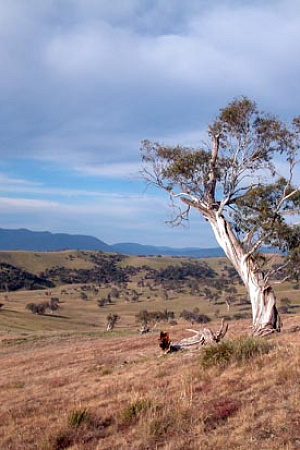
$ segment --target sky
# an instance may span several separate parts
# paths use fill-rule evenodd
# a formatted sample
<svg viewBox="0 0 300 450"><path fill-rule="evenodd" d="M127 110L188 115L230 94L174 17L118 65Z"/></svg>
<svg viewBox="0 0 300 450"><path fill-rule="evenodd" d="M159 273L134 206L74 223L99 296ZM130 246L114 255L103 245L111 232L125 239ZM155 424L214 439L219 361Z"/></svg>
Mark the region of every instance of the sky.
<svg viewBox="0 0 300 450"><path fill-rule="evenodd" d="M94 235L108 244L126 242L177 247L217 247L216 242L208 224L196 214L192 214L189 226L173 228L165 222L170 218L169 198L155 188L146 188L139 175L141 165L140 144L145 139L172 144L200 146L207 126L228 102L244 94L255 101L260 109L274 113L284 121L300 114L300 0L116 0L0 0L0 228L26 228L32 230Z"/></svg>

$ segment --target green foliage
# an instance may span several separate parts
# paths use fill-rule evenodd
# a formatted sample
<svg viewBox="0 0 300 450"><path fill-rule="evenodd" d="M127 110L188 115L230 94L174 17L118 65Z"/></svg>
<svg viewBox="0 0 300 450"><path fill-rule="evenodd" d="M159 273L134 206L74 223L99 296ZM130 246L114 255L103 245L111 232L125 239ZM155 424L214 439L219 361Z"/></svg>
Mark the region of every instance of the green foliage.
<svg viewBox="0 0 300 450"><path fill-rule="evenodd" d="M155 281L170 280L185 280L191 278L199 279L208 278L213 278L216 276L216 272L205 264L203 263L196 262L194 263L181 263L181 265L169 265L165 268L155 272Z"/></svg>
<svg viewBox="0 0 300 450"><path fill-rule="evenodd" d="M107 317L107 330L112 330L119 321L120 320L120 316L117 314L109 314Z"/></svg>
<svg viewBox="0 0 300 450"><path fill-rule="evenodd" d="M234 358L237 362L241 363L248 362L252 358L256 356L261 355L267 354L274 348L274 344L264 339L249 337L247 338L242 338L235 342L235 347Z"/></svg>
<svg viewBox="0 0 300 450"><path fill-rule="evenodd" d="M284 210L286 211L299 208L300 204L300 192L294 192L292 187L287 187L288 183L286 179L280 177L276 182L265 185L260 184L252 188L244 195L236 199L236 208L232 216L240 232L259 231L263 231L265 235L264 244L266 245L279 247L283 251L291 251L299 248L299 232L298 227L292 228L289 225L284 219L284 215L279 213L277 205L280 203L284 191L286 196L290 195L289 199L285 202Z"/></svg>
<svg viewBox="0 0 300 450"><path fill-rule="evenodd" d="M225 367L234 362L241 363L245 363L251 360L253 357L269 353L274 347L271 343L265 340L256 338L248 337L250 338L242 338L236 341L224 341L216 345L211 345L203 348L201 359L201 365L205 368L216 366L219 367Z"/></svg>
<svg viewBox="0 0 300 450"><path fill-rule="evenodd" d="M194 308L194 310L193 311L189 311L185 309L181 311L180 316L181 317L190 322L199 323L203 324L207 323L211 321L210 317L204 314L200 313L199 308Z"/></svg>
<svg viewBox="0 0 300 450"><path fill-rule="evenodd" d="M34 303L28 303L26 306L26 308L34 314L42 315L45 314L46 310L49 306L48 302L44 302L36 304Z"/></svg>
<svg viewBox="0 0 300 450"><path fill-rule="evenodd" d="M214 366L219 366L223 367L227 366L231 362L234 351L234 346L233 342L222 342L216 346L212 345L203 348L201 359L201 365L206 368Z"/></svg>
<svg viewBox="0 0 300 450"><path fill-rule="evenodd" d="M248 254L257 260L257 268L265 267L265 261L260 258L258 251L263 245L277 249L287 257L288 266L283 276L297 277L300 270L300 227L291 225L291 216L294 216L296 224L300 214L300 190L293 183L296 177L295 168L299 161L300 135L300 117L295 118L291 124L287 124L270 115L258 110L255 103L245 96L234 100L220 110L219 114L208 128L208 135L211 141L205 148L197 149L177 146L173 147L144 141L142 147L143 160L145 165L144 176L145 180L170 193L175 214L174 225L188 218L191 207L195 207L215 228L217 211L225 219L228 232L236 235L232 239L244 254ZM287 176L279 176L275 162L277 157L284 158L288 165ZM178 279L185 276L178 268L177 275L174 270L159 274ZM177 206L176 199L180 199L187 205L185 210L181 203Z"/></svg>
<svg viewBox="0 0 300 450"><path fill-rule="evenodd" d="M55 286L51 281L44 279L46 278L39 277L20 268L4 262L0 262L0 291L16 291L22 289L29 290L33 290L51 288Z"/></svg>
<svg viewBox="0 0 300 450"><path fill-rule="evenodd" d="M166 309L162 311L149 311L145 309L144 309L142 310L141 310L135 315L137 322L140 322L145 326L152 322L167 321L168 321L175 318L175 313Z"/></svg>
<svg viewBox="0 0 300 450"><path fill-rule="evenodd" d="M104 254L101 252L96 252L89 255L90 261L94 264L94 268L72 268L57 266L44 270L43 274L45 278L53 280L62 284L77 283L95 283L99 284L103 283L120 282L125 282L129 280L130 268L123 267L119 267L119 263L122 259L122 255L116 255Z"/></svg>

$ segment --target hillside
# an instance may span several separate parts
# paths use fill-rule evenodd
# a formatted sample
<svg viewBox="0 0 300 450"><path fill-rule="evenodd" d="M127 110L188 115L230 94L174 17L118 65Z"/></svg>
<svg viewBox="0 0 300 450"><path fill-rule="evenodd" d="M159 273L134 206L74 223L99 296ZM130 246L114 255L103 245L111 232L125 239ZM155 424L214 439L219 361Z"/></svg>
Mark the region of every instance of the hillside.
<svg viewBox="0 0 300 450"><path fill-rule="evenodd" d="M143 309L151 311L173 311L177 320L184 309L190 314L203 314L208 316L211 321L220 318L248 318L251 314L251 307L244 287L240 282L239 277L226 258L210 258L148 257L128 256L108 253L79 251L47 252L17 252L0 252L0 301L3 305L0 316L0 327L5 330L13 329L10 314L16 313L13 321L17 329L34 330L36 324L43 324L49 329L55 330L58 325L71 329L79 325L86 329L91 325L105 327L106 315L118 313L122 318L122 327L136 327L136 314ZM278 303L283 312L296 313L300 310L299 299L299 284L287 282L276 287ZM62 302L61 311L62 317L56 320L49 318L41 320L25 312L27 303L43 303L53 295ZM99 309L98 302L105 306Z"/></svg>
<svg viewBox="0 0 300 450"><path fill-rule="evenodd" d="M1 393L0 448L15 450L31 449L56 450L141 450L168 449L177 450L222 449L257 450L296 449L300 446L298 389L300 372L299 355L300 333L284 333L289 327L300 325L299 308L299 284L285 283L277 288L278 306L282 308L283 332L263 341L246 339L250 332L251 308L244 288L226 258L139 257L89 251L35 252L0 252L0 266L5 274L20 280L48 281L54 285L28 289L28 285L9 290L8 283L0 294L0 385ZM173 343L191 335L188 328L199 330L205 326L217 331L224 317L230 327L223 344L217 346L164 355L158 345L159 331L168 330ZM51 310L48 305L42 313L34 314L28 305L50 304L52 300L59 308ZM108 317L115 315L120 317L113 331L106 332ZM145 320L152 332L141 336L140 329Z"/></svg>
<svg viewBox="0 0 300 450"><path fill-rule="evenodd" d="M46 231L44 232L31 231L26 229L11 230L5 229L0 229L0 250L7 250L42 251L56 251L66 249L78 249L89 250L110 251L110 247L102 241L91 236L79 235L74 235L63 233L58 233L54 234Z"/></svg>
<svg viewBox="0 0 300 450"><path fill-rule="evenodd" d="M162 255L196 257L210 257L224 256L223 250L217 248L206 249L196 248L174 248L144 245L133 243L122 243L109 245L95 237L83 235L73 235L65 233L51 233L47 231L40 232L23 229L14 230L4 229L0 229L0 251L10 251L14 250L25 251L48 251L75 250L88 250L123 253L130 255L151 255L153 256Z"/></svg>
<svg viewBox="0 0 300 450"><path fill-rule="evenodd" d="M201 356L206 349L191 352L179 353L163 356L157 344L157 333L141 336L136 335L122 336L117 332L107 335L95 332L90 335L51 335L43 334L35 337L22 334L14 337L9 334L2 336L0 346L1 372L0 376L1 406L0 446L4 449L20 450L37 448L51 450L67 449L80 450L134 450L155 449L190 450L209 449L269 450L296 449L300 446L299 421L299 383L300 375L299 352L299 333L272 337L268 342L269 350L265 344L252 347L251 351L244 346L242 355L247 357L205 367ZM240 321L231 325L227 340L227 344L248 333L249 322ZM183 327L175 327L170 333L174 341L187 334ZM299 317L290 317L286 325L299 323Z"/></svg>

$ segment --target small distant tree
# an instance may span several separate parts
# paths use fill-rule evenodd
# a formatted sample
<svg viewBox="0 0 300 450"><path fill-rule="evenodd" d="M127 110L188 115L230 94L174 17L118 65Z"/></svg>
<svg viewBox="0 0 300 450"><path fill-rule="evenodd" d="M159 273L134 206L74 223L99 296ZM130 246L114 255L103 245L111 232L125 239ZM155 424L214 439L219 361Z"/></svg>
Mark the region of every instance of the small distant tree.
<svg viewBox="0 0 300 450"><path fill-rule="evenodd" d="M107 325L106 330L109 331L113 330L116 325L119 321L120 320L120 316L116 314L109 314L107 317Z"/></svg>
<svg viewBox="0 0 300 450"><path fill-rule="evenodd" d="M33 303L30 303L26 305L26 309L27 309L33 313L34 314L42 315L45 314L46 310L48 306L48 302L45 302L37 304Z"/></svg>
<svg viewBox="0 0 300 450"><path fill-rule="evenodd" d="M167 309L165 309L162 311L151 311L151 312L145 309L144 310L140 310L136 315L136 320L142 324L142 326L146 327L152 324L152 325L158 322L165 321L167 322L171 319L175 319L175 314L174 312Z"/></svg>
<svg viewBox="0 0 300 450"><path fill-rule="evenodd" d="M164 190L170 195L175 213L173 224L179 224L189 219L190 210L194 209L202 215L210 225L219 244L240 276L249 293L252 305L253 335L264 335L280 329L280 322L276 304L276 296L269 280L281 272L281 280L298 276L300 269L300 188L295 169L300 159L300 117L296 117L291 124L285 124L272 115L259 111L254 102L245 97L234 100L221 110L218 116L208 127L209 143L197 149L178 146L169 146L155 142L144 141L142 145L142 157L144 165L142 172L145 181ZM280 253L282 263L273 270L268 259L261 256L265 246ZM279 173L280 166L285 169L284 173Z"/></svg>
<svg viewBox="0 0 300 450"><path fill-rule="evenodd" d="M48 307L52 313L59 310L60 309L59 298L57 297L51 297L50 301L48 303Z"/></svg>
<svg viewBox="0 0 300 450"><path fill-rule="evenodd" d="M148 327L149 323L151 319L152 318L150 312L149 314L148 310L144 309L145 310L141 310L135 315L137 322L141 322L142 326L144 327Z"/></svg>
<svg viewBox="0 0 300 450"><path fill-rule="evenodd" d="M89 300L88 299L88 295L84 292L81 292L80 294L80 298L85 301Z"/></svg>
<svg viewBox="0 0 300 450"><path fill-rule="evenodd" d="M139 293L135 290L132 290L132 295L131 300L134 302L138 302L140 297L142 294L143 293Z"/></svg>
<svg viewBox="0 0 300 450"><path fill-rule="evenodd" d="M105 306L107 303L107 299L105 298L100 298L102 299L98 299L97 302L97 303L100 308Z"/></svg>
<svg viewBox="0 0 300 450"><path fill-rule="evenodd" d="M194 308L194 310L193 311L189 311L185 309L180 313L180 317L192 323L198 323L203 324L207 323L211 321L210 317L204 314L202 314L199 312L199 308Z"/></svg>

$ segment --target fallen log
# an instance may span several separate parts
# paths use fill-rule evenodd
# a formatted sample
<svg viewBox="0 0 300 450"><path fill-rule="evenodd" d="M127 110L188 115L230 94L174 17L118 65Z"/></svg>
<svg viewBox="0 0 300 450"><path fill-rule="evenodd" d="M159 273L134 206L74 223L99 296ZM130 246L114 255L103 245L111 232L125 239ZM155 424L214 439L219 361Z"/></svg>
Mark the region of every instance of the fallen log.
<svg viewBox="0 0 300 450"><path fill-rule="evenodd" d="M161 332L159 340L160 342L160 346L166 353L170 353L193 348L198 348L204 345L209 344L216 344L222 340L225 336L228 330L228 326L223 319L221 326L219 330L215 332L211 329L206 327L199 331L191 329L186 329L195 335L188 338L185 338L180 341L176 343L171 343L170 337L168 332Z"/></svg>

